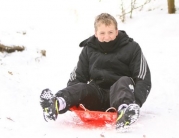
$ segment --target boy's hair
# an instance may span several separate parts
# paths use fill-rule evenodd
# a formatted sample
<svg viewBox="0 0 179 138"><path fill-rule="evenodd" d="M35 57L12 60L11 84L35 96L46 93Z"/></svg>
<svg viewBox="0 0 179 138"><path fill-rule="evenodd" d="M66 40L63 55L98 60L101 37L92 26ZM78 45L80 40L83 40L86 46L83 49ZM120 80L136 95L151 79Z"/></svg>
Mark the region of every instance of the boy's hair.
<svg viewBox="0 0 179 138"><path fill-rule="evenodd" d="M95 18L94 27L96 32L97 30L97 28L100 23L105 24L107 26L111 25L113 23L115 26L116 31L118 29L117 24L117 22L115 18L111 15L107 13L102 13Z"/></svg>

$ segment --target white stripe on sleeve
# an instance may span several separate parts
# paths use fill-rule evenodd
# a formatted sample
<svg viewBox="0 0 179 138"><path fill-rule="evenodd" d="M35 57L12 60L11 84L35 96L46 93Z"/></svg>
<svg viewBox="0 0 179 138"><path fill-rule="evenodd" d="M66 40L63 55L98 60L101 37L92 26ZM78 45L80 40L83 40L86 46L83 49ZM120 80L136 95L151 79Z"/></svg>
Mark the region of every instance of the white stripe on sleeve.
<svg viewBox="0 0 179 138"><path fill-rule="evenodd" d="M147 70L147 63L145 58L142 52L141 54L141 58L140 69L139 73L138 78L143 79L145 78Z"/></svg>

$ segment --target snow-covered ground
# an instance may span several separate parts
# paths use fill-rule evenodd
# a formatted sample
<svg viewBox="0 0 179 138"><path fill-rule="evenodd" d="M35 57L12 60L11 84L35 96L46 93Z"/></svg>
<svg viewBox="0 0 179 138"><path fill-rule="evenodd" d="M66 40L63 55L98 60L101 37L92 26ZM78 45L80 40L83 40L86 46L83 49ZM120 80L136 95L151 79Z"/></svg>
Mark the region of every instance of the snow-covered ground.
<svg viewBox="0 0 179 138"><path fill-rule="evenodd" d="M55 93L66 86L70 73L76 64L81 49L78 45L82 40L93 34L93 27L94 17L101 12L108 12L118 18L119 11L118 0L114 0L113 4L110 0L103 0L100 2L97 0L68 0L64 1L58 0L0 0L0 43L6 45L23 45L26 49L22 52L15 52L10 54L0 52L0 138L48 138L57 137L80 138L98 138L102 137L109 138L115 138L119 137L124 138L178 138L179 118L178 119L179 111L179 78L179 50L178 46L179 42L179 0L175 0L175 4L177 10L176 14L167 14L167 0L152 0L152 2L144 7L142 11L135 11L131 20L127 14L125 24L119 20L119 29L127 32L129 36L139 43L151 69L152 81L153 86L150 94L146 102L141 109L141 115L139 119L133 126L132 130L127 133L118 133L111 127L98 128L94 129L84 128L80 125L76 125L73 121L76 117L73 113L68 112L59 116L56 122L45 122L42 115L42 110L39 104L39 96L42 90L46 88L50 88ZM40 55L40 50L46 50L46 57Z"/></svg>

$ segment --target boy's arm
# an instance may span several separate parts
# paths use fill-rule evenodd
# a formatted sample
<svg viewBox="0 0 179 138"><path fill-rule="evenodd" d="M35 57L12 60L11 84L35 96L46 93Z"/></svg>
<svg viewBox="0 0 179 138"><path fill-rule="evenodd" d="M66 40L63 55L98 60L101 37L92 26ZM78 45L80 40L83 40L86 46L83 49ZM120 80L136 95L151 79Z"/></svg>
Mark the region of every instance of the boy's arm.
<svg viewBox="0 0 179 138"><path fill-rule="evenodd" d="M151 76L149 68L146 60L139 45L137 43L137 46L134 52L134 54L132 60L130 64L130 69L132 73L132 77L135 83L134 96L135 94L136 103L138 103L141 107L146 100L151 89Z"/></svg>
<svg viewBox="0 0 179 138"><path fill-rule="evenodd" d="M76 67L75 67L73 71L70 75L70 78L67 84L67 86L69 86L79 83L79 82L86 83L89 81L89 63L87 53L87 47L84 47L79 57L79 60Z"/></svg>

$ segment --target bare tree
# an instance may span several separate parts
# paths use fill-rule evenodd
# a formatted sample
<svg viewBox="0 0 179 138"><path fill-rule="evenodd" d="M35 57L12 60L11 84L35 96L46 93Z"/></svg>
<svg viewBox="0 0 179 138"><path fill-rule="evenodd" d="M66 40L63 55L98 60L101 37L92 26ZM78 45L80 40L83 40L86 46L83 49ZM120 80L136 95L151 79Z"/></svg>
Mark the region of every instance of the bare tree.
<svg viewBox="0 0 179 138"><path fill-rule="evenodd" d="M131 0L131 9L130 14L130 18L132 18L132 13L135 8L135 6L136 0Z"/></svg>
<svg viewBox="0 0 179 138"><path fill-rule="evenodd" d="M130 18L132 18L132 14L134 10L139 9L140 9L140 12L144 6L145 5L151 2L151 0L145 0L144 3L138 6L136 5L136 1L138 0L131 0L131 1L130 5L131 3L129 11L127 11L125 10L123 0L121 0L121 5L120 6L121 12L119 16L122 22L125 22L125 16L128 14L130 14Z"/></svg>
<svg viewBox="0 0 179 138"><path fill-rule="evenodd" d="M120 6L121 10L121 14L123 15L119 16L122 22L126 21L125 20L125 10L123 4L123 0L121 0L121 5Z"/></svg>
<svg viewBox="0 0 179 138"><path fill-rule="evenodd" d="M175 1L173 0L168 0L168 13L170 14L175 13Z"/></svg>

